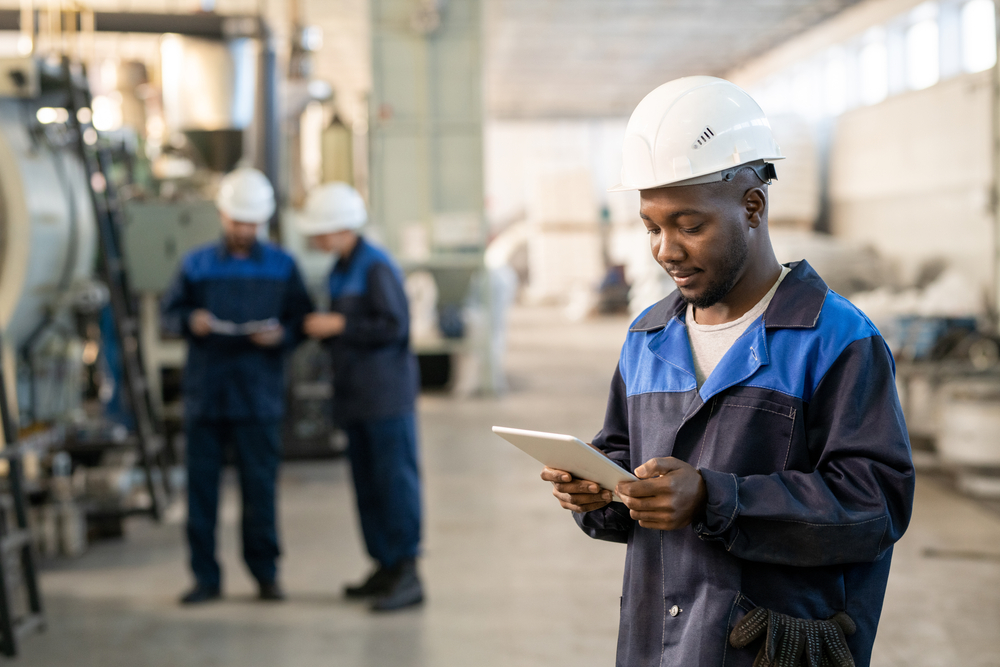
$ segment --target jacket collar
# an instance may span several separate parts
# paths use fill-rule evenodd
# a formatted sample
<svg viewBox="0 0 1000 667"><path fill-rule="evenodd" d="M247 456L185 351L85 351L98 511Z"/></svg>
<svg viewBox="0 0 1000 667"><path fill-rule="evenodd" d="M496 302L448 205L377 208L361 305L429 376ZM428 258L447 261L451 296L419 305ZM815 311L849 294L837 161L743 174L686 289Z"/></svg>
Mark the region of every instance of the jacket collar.
<svg viewBox="0 0 1000 667"><path fill-rule="evenodd" d="M359 234L357 242L349 255L340 257L339 256L334 266L333 270L338 272L347 271L354 261L359 255L363 247L367 245L363 236Z"/></svg>
<svg viewBox="0 0 1000 667"><path fill-rule="evenodd" d="M787 265L791 270L779 286L763 317L767 329L785 328L814 328L817 322L829 289L827 285L804 259ZM668 296L653 306L630 328L630 332L653 332L663 329L675 317L682 323L687 305L677 290Z"/></svg>
<svg viewBox="0 0 1000 667"><path fill-rule="evenodd" d="M217 247L217 252L219 259L231 259L235 257L230 252L224 236L220 241ZM260 241L255 241L251 248L249 254L249 259L256 261L260 261L263 257L263 247Z"/></svg>

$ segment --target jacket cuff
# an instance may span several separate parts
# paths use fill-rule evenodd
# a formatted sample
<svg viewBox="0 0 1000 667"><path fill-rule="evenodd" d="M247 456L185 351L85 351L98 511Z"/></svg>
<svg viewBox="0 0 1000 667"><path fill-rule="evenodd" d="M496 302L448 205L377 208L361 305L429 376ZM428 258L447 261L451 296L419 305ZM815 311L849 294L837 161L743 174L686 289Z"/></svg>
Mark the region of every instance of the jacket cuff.
<svg viewBox="0 0 1000 667"><path fill-rule="evenodd" d="M613 502L605 506L590 512L573 514L574 519L583 531L591 537L597 539L614 542L627 543L629 531L634 522L631 518L629 511L623 503Z"/></svg>
<svg viewBox="0 0 1000 667"><path fill-rule="evenodd" d="M706 485L707 497L705 516L703 520L696 523L693 528L701 536L707 538L718 537L730 529L738 515L739 508L738 501L738 479L735 475L728 473L722 473L705 469L699 469Z"/></svg>

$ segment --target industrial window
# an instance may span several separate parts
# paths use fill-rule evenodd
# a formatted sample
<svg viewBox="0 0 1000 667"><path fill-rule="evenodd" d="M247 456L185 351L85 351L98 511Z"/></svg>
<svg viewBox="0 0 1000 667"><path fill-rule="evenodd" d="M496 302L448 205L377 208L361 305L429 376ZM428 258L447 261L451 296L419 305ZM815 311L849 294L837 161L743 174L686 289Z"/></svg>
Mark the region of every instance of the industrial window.
<svg viewBox="0 0 1000 667"><path fill-rule="evenodd" d="M848 66L846 54L842 48L834 47L828 54L824 74L824 103L826 112L831 115L837 115L846 110L848 102Z"/></svg>
<svg viewBox="0 0 1000 667"><path fill-rule="evenodd" d="M859 84L859 99L864 104L875 104L885 99L888 93L888 55L884 35L862 46L858 56Z"/></svg>
<svg viewBox="0 0 1000 667"><path fill-rule="evenodd" d="M923 89L931 86L938 82L940 74L939 41L939 32L937 20L931 19L925 19L914 24L907 30L905 39L906 59L906 79L908 87L915 90Z"/></svg>
<svg viewBox="0 0 1000 667"><path fill-rule="evenodd" d="M990 68L995 65L997 57L997 49L995 17L995 6L993 0L972 0L962 5L961 16L962 63L963 69L968 72L979 72Z"/></svg>

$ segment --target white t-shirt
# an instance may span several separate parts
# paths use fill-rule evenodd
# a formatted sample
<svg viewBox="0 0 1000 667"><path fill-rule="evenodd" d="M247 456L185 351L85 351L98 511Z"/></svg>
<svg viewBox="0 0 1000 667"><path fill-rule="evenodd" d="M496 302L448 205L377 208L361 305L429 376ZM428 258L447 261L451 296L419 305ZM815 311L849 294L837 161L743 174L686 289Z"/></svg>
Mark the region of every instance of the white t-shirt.
<svg viewBox="0 0 1000 667"><path fill-rule="evenodd" d="M773 286L753 308L736 320L716 325L704 325L696 323L693 305L688 304L685 318L693 359L698 388L700 388L733 344L746 330L767 308L781 282L790 271L788 267L782 266L781 274Z"/></svg>

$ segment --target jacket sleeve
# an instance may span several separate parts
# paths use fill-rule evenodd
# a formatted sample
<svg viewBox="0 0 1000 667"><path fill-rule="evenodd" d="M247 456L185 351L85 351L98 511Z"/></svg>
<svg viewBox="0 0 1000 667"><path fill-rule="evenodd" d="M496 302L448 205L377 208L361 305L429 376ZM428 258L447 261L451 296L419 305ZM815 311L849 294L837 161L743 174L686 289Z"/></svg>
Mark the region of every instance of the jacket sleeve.
<svg viewBox="0 0 1000 667"><path fill-rule="evenodd" d="M619 369L616 368L611 387L603 429L594 437L593 444L603 451L607 456L627 470L630 470L630 455L628 433L628 418L625 385ZM612 502L604 507L590 512L573 514L575 519L585 533L596 539L625 543L634 522L624 504L617 502Z"/></svg>
<svg viewBox="0 0 1000 667"><path fill-rule="evenodd" d="M297 266L293 266L287 281L285 297L280 318L281 323L285 330L285 337L282 345L287 349L293 348L303 341L305 337L302 327L305 316L314 310L313 304Z"/></svg>
<svg viewBox="0 0 1000 667"><path fill-rule="evenodd" d="M182 264L174 279L161 298L161 325L163 329L169 332L182 335L186 338L192 337L188 324L192 312L199 307L194 298L194 291Z"/></svg>
<svg viewBox="0 0 1000 667"><path fill-rule="evenodd" d="M882 557L902 535L910 519L914 489L914 473L907 433L896 391L892 358L881 337L875 336L852 342L822 378L805 410L806 442L815 465L813 471L784 471L767 475L739 476L702 469L708 492L706 516L693 527L702 539L720 540L731 554L748 560L794 566L817 566L874 561Z"/></svg>
<svg viewBox="0 0 1000 667"><path fill-rule="evenodd" d="M409 333L409 317L408 304L403 285L391 267L381 262L376 262L370 267L367 279L366 306L361 312L347 316L344 332L339 337L344 341L356 346L379 347L407 340Z"/></svg>

